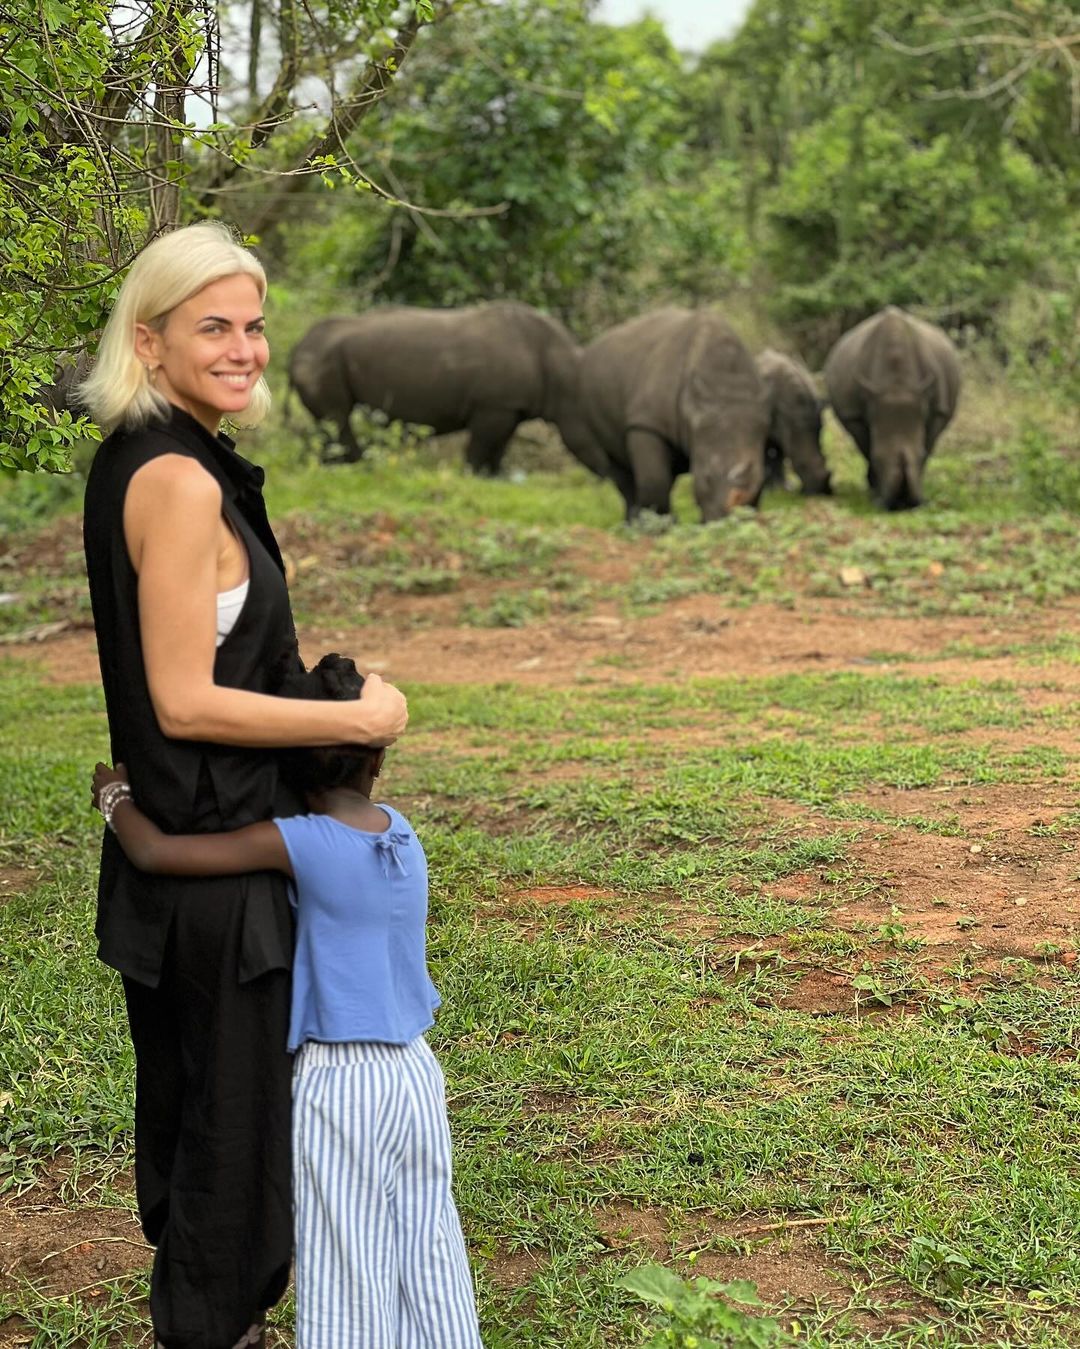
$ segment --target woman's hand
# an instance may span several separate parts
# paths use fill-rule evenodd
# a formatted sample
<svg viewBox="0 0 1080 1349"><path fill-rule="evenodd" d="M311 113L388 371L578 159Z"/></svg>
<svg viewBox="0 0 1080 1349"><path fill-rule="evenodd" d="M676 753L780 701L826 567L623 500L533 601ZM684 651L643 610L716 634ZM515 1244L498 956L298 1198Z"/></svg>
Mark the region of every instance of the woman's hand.
<svg viewBox="0 0 1080 1349"><path fill-rule="evenodd" d="M95 767L92 786L92 801L95 808L100 809L100 799L102 790L111 783L119 782L128 783L128 776L124 764L118 764L114 767L110 767L102 762L98 762Z"/></svg>
<svg viewBox="0 0 1080 1349"><path fill-rule="evenodd" d="M386 682L376 672L366 676L359 701L339 704L349 719L346 737L349 742L380 747L393 743L404 731L408 720L407 702L403 694L393 685Z"/></svg>

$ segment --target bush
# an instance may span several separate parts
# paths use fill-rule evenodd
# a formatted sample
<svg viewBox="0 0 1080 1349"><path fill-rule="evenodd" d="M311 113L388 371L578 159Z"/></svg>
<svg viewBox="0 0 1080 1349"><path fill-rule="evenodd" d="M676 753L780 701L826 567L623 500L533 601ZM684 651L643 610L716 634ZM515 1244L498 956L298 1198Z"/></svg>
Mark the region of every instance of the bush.
<svg viewBox="0 0 1080 1349"><path fill-rule="evenodd" d="M1065 447L1057 444L1047 431L1040 427L1029 424L1021 435L1014 461L1017 485L1025 501L1036 508L1080 513L1080 446Z"/></svg>

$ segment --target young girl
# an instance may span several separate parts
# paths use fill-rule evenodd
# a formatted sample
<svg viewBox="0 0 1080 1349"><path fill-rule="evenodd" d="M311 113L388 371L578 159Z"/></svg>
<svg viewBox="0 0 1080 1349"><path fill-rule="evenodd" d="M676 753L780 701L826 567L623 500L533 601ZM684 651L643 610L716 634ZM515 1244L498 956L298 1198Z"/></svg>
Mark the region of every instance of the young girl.
<svg viewBox="0 0 1080 1349"><path fill-rule="evenodd" d="M223 834L165 835L134 804L123 767L96 766L94 799L133 865L153 873L198 876L277 870L292 878L298 924L288 1048L295 1053L293 1084L293 1181L296 1234L297 1349L479 1349L480 1341L466 1249L451 1192L450 1142L442 1073L424 1037L440 1000L425 968L427 870L424 852L410 825L396 810L369 800L385 751L362 746L285 751L282 766L306 797L311 814L258 823ZM364 682L351 660L331 654L308 673L292 675L282 694L313 699L357 699Z"/></svg>

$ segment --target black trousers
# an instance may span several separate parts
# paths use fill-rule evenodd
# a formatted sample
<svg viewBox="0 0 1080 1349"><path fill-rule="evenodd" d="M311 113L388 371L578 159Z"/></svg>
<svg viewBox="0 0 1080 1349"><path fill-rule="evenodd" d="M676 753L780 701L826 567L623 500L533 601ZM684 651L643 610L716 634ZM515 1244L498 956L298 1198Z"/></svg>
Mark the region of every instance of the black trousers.
<svg viewBox="0 0 1080 1349"><path fill-rule="evenodd" d="M237 979L241 909L234 886L223 878L178 901L157 989L124 978L129 1024L137 1062L135 1127L136 1191L143 1232L156 1249L151 1286L151 1309L156 1335L166 1349L230 1349L259 1314L278 1300L287 1286L292 1242L290 1155L290 1057L286 1051L291 976L284 970L273 970L241 986Z"/></svg>

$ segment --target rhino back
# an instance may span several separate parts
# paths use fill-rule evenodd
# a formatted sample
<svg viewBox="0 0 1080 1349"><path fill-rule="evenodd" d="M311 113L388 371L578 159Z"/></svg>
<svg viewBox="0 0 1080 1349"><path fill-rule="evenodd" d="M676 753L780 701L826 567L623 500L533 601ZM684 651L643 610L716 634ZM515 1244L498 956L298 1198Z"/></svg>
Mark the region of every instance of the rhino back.
<svg viewBox="0 0 1080 1349"><path fill-rule="evenodd" d="M608 452L622 457L626 430L632 426L648 427L670 441L677 439L678 399L693 311L670 307L639 316L604 333L585 348L581 360L581 395L595 434Z"/></svg>
<svg viewBox="0 0 1080 1349"><path fill-rule="evenodd" d="M933 376L935 404L948 417L955 409L959 386L959 364L953 344L939 328L891 306L856 325L836 342L825 363L825 376L830 402L840 418L865 416L870 387L915 395L928 377Z"/></svg>
<svg viewBox="0 0 1080 1349"><path fill-rule="evenodd" d="M762 402L765 396L764 385L756 364L748 349L728 323L717 315L706 310L693 315L681 338L681 399L692 399L704 404L729 405L742 402Z"/></svg>
<svg viewBox="0 0 1080 1349"><path fill-rule="evenodd" d="M820 430L821 409L814 377L806 366L795 358L771 349L766 349L758 355L756 363L764 384L768 400L771 431L775 434L781 416L810 431Z"/></svg>
<svg viewBox="0 0 1080 1349"><path fill-rule="evenodd" d="M516 305L490 305L448 311L405 307L370 311L337 335L343 366L355 401L384 411L387 415L447 432L464 428L476 411L485 408L509 408L527 415L538 415L543 392L539 359Z"/></svg>

